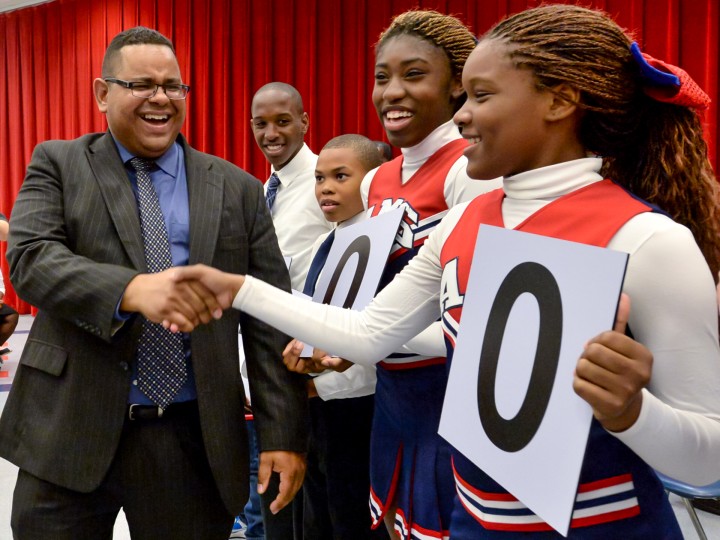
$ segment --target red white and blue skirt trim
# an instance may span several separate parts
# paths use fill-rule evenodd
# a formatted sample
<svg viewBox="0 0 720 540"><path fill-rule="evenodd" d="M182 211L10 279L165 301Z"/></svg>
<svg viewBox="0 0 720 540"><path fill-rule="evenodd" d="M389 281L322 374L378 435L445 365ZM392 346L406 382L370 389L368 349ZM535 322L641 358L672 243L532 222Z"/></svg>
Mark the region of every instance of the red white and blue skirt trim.
<svg viewBox="0 0 720 540"><path fill-rule="evenodd" d="M437 434L447 375L444 363L406 370L390 370L379 367L375 398L375 411L371 436L371 449L370 468L371 486L369 504L373 529L381 526L388 511L395 509L395 529L402 540L422 540L447 538L454 501L455 490L452 472L450 445Z"/></svg>
<svg viewBox="0 0 720 540"><path fill-rule="evenodd" d="M571 528L584 527L628 518L639 515L640 507L631 475L627 474L579 485L571 522ZM458 499L466 511L480 523L484 529L514 531L545 531L553 529L522 503L508 493L488 493L473 487L461 477L453 467Z"/></svg>

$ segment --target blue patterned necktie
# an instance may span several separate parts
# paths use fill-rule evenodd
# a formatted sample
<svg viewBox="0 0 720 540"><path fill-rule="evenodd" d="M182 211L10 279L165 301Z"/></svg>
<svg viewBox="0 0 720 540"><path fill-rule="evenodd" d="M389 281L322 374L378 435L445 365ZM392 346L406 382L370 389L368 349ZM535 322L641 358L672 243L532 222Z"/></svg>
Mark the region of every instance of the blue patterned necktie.
<svg viewBox="0 0 720 540"><path fill-rule="evenodd" d="M310 265L303 290L303 293L312 297L314 294L319 276L325 264L334 240L335 229L333 230L321 244L318 249Z"/></svg>
<svg viewBox="0 0 720 540"><path fill-rule="evenodd" d="M162 409L166 408L173 400L187 379L182 334L169 332L160 325L144 319L138 346L138 388ZM172 266L172 262L169 241L158 197L151 180L150 173L155 164L151 161L135 157L130 162L136 173L139 211L147 268L150 273L160 272Z"/></svg>
<svg viewBox="0 0 720 540"><path fill-rule="evenodd" d="M265 196L268 210L272 210L280 183L280 180L277 174L274 171L268 180L267 184L267 188Z"/></svg>

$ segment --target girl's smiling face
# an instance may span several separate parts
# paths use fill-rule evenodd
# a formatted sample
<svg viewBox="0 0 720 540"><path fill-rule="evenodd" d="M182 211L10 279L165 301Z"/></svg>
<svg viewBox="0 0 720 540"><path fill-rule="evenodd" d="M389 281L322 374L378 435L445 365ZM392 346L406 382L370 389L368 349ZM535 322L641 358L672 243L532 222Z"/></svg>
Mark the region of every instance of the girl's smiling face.
<svg viewBox="0 0 720 540"><path fill-rule="evenodd" d="M400 35L390 39L379 48L376 55L375 80L372 97L376 110L386 132L390 143L397 147L406 148L416 145L428 136L435 128L451 119L453 114L453 104L462 93L462 88L459 81L452 79L449 59L442 49L421 38L411 35Z"/></svg>
<svg viewBox="0 0 720 540"><path fill-rule="evenodd" d="M462 82L468 97L466 102L454 117L464 136L471 144L465 152L468 162L467 170L469 177L477 179L490 179L502 176L510 176L584 155L575 134L575 106L562 97L555 89L547 90L539 89L532 70L516 67L510 56L508 46L498 40L485 40L480 43L468 58L463 71Z"/></svg>

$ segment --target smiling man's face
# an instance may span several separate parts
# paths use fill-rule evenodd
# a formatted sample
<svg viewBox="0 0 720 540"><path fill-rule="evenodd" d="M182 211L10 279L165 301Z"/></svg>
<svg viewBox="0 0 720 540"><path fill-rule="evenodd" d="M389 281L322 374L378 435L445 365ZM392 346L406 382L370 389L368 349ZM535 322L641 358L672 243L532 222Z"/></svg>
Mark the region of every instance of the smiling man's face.
<svg viewBox="0 0 720 540"><path fill-rule="evenodd" d="M255 95L251 108L251 126L256 142L268 161L272 164L275 170L279 170L283 167L296 155L303 145L304 137L309 125L308 115L301 110L301 105L291 96L281 90L269 88Z"/></svg>
<svg viewBox="0 0 720 540"><path fill-rule="evenodd" d="M186 113L186 100L170 100L161 87L152 98L140 98L133 96L131 90L121 85L96 79L94 85L95 95L99 110L106 115L109 128L114 137L129 151L136 156L148 158L156 158L164 154L175 141L184 121ZM182 83L179 65L173 52L168 46L153 44L126 45L120 51L113 77L124 81L163 84L177 84Z"/></svg>

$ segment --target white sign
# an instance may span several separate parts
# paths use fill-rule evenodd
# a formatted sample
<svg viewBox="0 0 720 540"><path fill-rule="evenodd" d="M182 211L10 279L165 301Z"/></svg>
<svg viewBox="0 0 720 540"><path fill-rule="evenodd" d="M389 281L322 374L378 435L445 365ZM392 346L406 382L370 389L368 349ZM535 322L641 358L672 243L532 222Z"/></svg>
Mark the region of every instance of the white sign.
<svg viewBox="0 0 720 540"><path fill-rule="evenodd" d="M605 330L612 329L623 282L628 254L532 234L483 225L479 230L440 424L439 433L469 459L557 531L567 536L592 417L592 409L572 389L573 371L586 342Z"/></svg>
<svg viewBox="0 0 720 540"><path fill-rule="evenodd" d="M318 280L312 301L360 310L370 303L375 294L404 212L404 208L398 208L344 228L337 230L326 263Z"/></svg>
<svg viewBox="0 0 720 540"><path fill-rule="evenodd" d="M335 236L325 264L319 277L312 301L359 310L363 309L374 297L404 213L404 208L398 208L344 228L336 229ZM300 357L308 357L312 355L312 346L306 344Z"/></svg>

